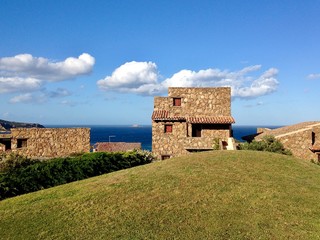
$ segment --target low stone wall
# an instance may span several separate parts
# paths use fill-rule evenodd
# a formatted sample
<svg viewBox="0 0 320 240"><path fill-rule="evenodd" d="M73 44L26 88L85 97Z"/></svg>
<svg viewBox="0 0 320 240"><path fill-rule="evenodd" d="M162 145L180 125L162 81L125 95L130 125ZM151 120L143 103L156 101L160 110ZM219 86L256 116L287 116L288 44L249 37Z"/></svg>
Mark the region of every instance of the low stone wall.
<svg viewBox="0 0 320 240"><path fill-rule="evenodd" d="M277 137L278 140L283 143L284 147L292 152L294 156L308 160L316 158L315 154L308 148L311 147L311 131L309 130L310 131L299 132L301 133L292 134L288 136L281 137Z"/></svg>
<svg viewBox="0 0 320 240"><path fill-rule="evenodd" d="M298 131L294 133L287 135L276 137L279 140L283 143L284 147L291 150L294 156L304 159L309 160L318 160L318 155L314 153L310 150L310 147L312 147L312 133L314 133L316 138L314 139L316 143L316 141L320 141L320 127L315 127L311 129L307 129L303 131Z"/></svg>
<svg viewBox="0 0 320 240"><path fill-rule="evenodd" d="M137 149L141 149L141 143L136 143L118 142L99 142L94 145L94 151L97 152L122 152L131 151Z"/></svg>
<svg viewBox="0 0 320 240"><path fill-rule="evenodd" d="M74 153L90 152L90 128L16 128L11 130L11 147L12 151L27 157L34 158L42 158L63 157L68 156Z"/></svg>

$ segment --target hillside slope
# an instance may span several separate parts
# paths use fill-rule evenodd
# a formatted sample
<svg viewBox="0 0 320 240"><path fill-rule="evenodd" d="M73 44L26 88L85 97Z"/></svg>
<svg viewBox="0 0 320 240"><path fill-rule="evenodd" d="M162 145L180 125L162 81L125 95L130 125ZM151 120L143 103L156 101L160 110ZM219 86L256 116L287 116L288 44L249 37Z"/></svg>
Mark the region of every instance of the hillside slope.
<svg viewBox="0 0 320 240"><path fill-rule="evenodd" d="M0 231L2 239L166 239L320 239L320 166L291 157L263 152L235 151L212 152L199 153L184 157L154 163L101 176L29 194L0 202Z"/></svg>

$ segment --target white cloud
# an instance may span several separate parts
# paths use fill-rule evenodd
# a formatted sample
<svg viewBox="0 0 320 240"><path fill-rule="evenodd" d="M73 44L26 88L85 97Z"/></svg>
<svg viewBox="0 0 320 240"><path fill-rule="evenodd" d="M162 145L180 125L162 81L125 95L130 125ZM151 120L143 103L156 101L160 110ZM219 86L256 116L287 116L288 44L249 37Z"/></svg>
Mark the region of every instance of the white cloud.
<svg viewBox="0 0 320 240"><path fill-rule="evenodd" d="M29 103L34 101L35 100L32 94L30 93L24 93L26 94L22 94L14 97L9 100L9 102L13 104L20 103Z"/></svg>
<svg viewBox="0 0 320 240"><path fill-rule="evenodd" d="M252 98L261 96L269 94L276 91L279 83L276 78L275 78L278 72L278 70L274 68L271 68L265 72L257 79L252 82L250 86L245 87L247 86L234 87L232 90L232 94L234 97L245 98Z"/></svg>
<svg viewBox="0 0 320 240"><path fill-rule="evenodd" d="M0 70L3 76L26 76L30 78L34 78L42 80L53 81L59 81L73 78L77 76L87 74L91 72L94 64L95 64L95 59L90 55L86 53L82 53L78 58L70 57L61 62L55 62L43 57L34 57L30 54L23 54L17 55L13 57L8 57L0 58Z"/></svg>
<svg viewBox="0 0 320 240"><path fill-rule="evenodd" d="M0 94L3 93L15 92L22 91L32 91L40 89L42 83L39 79L31 78L10 77L1 77L0 75Z"/></svg>
<svg viewBox="0 0 320 240"><path fill-rule="evenodd" d="M100 88L104 90L116 90L122 92L128 92L141 93L148 92L152 88L154 84L157 84L158 79L159 75L157 71L157 67L155 63L149 62L139 62L131 61L133 62L128 62L117 68L112 74L112 75L98 81L97 83Z"/></svg>
<svg viewBox="0 0 320 240"><path fill-rule="evenodd" d="M316 74L309 74L307 77L307 78L312 80L319 79L320 79L320 73Z"/></svg>
<svg viewBox="0 0 320 240"><path fill-rule="evenodd" d="M232 88L232 96L236 98L253 98L272 93L277 90L278 82L276 78L278 70L274 68L271 68L259 76L257 77L250 76L251 73L255 73L261 69L261 65L248 66L238 71L233 71L208 68L208 69L198 71L193 71L185 69L173 74L171 77L161 81L161 77L158 72L156 64L151 62L128 62L118 68L109 76L97 82L98 87L103 90L108 90L146 95L155 95L165 93L168 87L215 87L228 86Z"/></svg>
<svg viewBox="0 0 320 240"><path fill-rule="evenodd" d="M8 57L0 58L0 93L17 92L27 92L39 90L44 83L47 82L62 81L67 80L90 73L95 63L95 59L90 55L86 53L82 53L78 58L71 57L59 62L54 61L41 57L34 57L29 54L20 54L13 57Z"/></svg>

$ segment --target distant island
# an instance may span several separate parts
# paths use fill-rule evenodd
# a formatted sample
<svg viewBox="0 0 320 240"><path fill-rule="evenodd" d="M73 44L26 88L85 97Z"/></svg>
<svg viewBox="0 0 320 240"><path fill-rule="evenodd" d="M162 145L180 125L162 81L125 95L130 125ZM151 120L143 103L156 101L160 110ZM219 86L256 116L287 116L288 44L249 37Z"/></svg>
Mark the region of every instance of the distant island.
<svg viewBox="0 0 320 240"><path fill-rule="evenodd" d="M12 128L42 128L46 128L42 125L37 123L27 123L17 122L1 120L0 118L0 131L7 131L11 129Z"/></svg>

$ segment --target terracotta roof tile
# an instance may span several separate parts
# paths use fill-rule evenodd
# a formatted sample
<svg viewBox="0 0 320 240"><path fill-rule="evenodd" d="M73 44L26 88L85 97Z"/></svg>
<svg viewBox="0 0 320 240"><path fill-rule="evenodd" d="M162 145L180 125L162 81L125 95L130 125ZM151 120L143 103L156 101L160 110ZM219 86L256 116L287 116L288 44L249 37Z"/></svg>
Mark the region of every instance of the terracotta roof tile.
<svg viewBox="0 0 320 240"><path fill-rule="evenodd" d="M152 116L152 120L172 120L174 121L185 120L185 117L177 116L170 116L169 111L165 110L157 110L153 112Z"/></svg>
<svg viewBox="0 0 320 240"><path fill-rule="evenodd" d="M186 120L190 123L194 123L213 124L228 124L235 123L234 117L230 116L200 116L192 117L174 116L170 116L170 112L166 110L157 110L153 112L152 116L152 120L160 121L163 120L171 120L173 121Z"/></svg>
<svg viewBox="0 0 320 240"><path fill-rule="evenodd" d="M231 124L236 122L232 116L211 116L209 117L188 117L187 120L190 123L196 123L213 124Z"/></svg>

